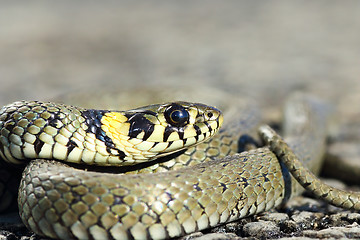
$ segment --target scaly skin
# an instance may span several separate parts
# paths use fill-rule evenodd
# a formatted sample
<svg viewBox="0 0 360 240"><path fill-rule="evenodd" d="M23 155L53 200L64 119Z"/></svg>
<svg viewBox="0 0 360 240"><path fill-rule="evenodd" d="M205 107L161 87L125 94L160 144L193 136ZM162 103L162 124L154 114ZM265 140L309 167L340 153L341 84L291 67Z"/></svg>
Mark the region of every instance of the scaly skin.
<svg viewBox="0 0 360 240"><path fill-rule="evenodd" d="M269 147L276 155L279 160L284 163L294 177L301 185L303 187L314 194L316 197L320 198L329 203L336 206L347 209L356 210L360 210L360 193L356 192L346 191L335 188L324 183L310 171L309 171L292 151L291 149L279 135L268 126L260 126L259 131L265 141L269 146Z"/></svg>
<svg viewBox="0 0 360 240"><path fill-rule="evenodd" d="M26 226L38 234L61 239L86 238L103 239L141 239L148 238L159 239L175 237L183 235L261 212L277 206L303 190L279 162L275 154L268 147L263 147L177 170L160 173L131 175L123 175L79 170L54 161L38 160L31 162L24 171L19 193L19 204L20 214ZM322 105L297 96L291 103L290 109L296 108L297 112L288 116L287 122L294 124L286 129L285 135L290 146L307 167L316 174L321 165L325 139L325 116L321 113ZM234 130L241 123L237 120L228 131ZM230 142L237 142L239 136L235 134ZM210 148L212 141L203 143ZM197 152L191 152L188 156L193 156ZM299 117L304 120L299 122Z"/></svg>

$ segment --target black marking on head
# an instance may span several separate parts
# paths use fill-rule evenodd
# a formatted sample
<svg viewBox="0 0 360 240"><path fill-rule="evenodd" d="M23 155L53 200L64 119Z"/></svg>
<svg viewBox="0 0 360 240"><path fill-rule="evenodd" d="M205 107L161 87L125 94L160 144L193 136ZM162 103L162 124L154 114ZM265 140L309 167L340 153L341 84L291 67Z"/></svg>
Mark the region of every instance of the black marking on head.
<svg viewBox="0 0 360 240"><path fill-rule="evenodd" d="M107 136L106 132L102 130L101 126L102 126L101 120L104 115L110 111L102 110L95 110L91 109L82 112L82 116L85 118L85 122L88 127L87 131L85 132L92 133L93 133L97 139L98 139L104 143L106 147L106 151L111 155L113 155L114 151L118 153L114 156L117 156L123 160L126 156L126 154L121 150L116 148L115 144L109 136Z"/></svg>
<svg viewBox="0 0 360 240"><path fill-rule="evenodd" d="M110 137L108 137L101 127L102 125L101 120L105 113L109 112L110 111L100 110L95 110L91 109L82 112L82 116L84 117L86 125L89 127L86 131L88 133L93 133L96 137L98 139L103 142L106 146L110 148L115 149L115 145Z"/></svg>
<svg viewBox="0 0 360 240"><path fill-rule="evenodd" d="M84 117L85 121L85 122L89 128L88 127L87 132L90 132L95 134L95 135L99 133L101 129L101 124L102 126L101 120L105 113L109 112L110 111L89 109L82 112L82 116Z"/></svg>
<svg viewBox="0 0 360 240"><path fill-rule="evenodd" d="M39 155L39 153L40 153L43 146L44 146L44 142L38 138L37 137L34 143L34 149L36 154Z"/></svg>
<svg viewBox="0 0 360 240"><path fill-rule="evenodd" d="M178 131L179 139L183 140L184 138L184 129L185 128L182 127L178 128Z"/></svg>
<svg viewBox="0 0 360 240"><path fill-rule="evenodd" d="M220 126L219 119L221 118L217 118L216 120L217 126L218 129Z"/></svg>
<svg viewBox="0 0 360 240"><path fill-rule="evenodd" d="M198 141L198 138L201 133L201 130L199 126L195 125L193 125L194 128L196 132L196 136L195 137L196 141Z"/></svg>
<svg viewBox="0 0 360 240"><path fill-rule="evenodd" d="M71 153L70 152L75 148L78 147L77 143L70 139L66 145L66 146L68 149L67 155Z"/></svg>
<svg viewBox="0 0 360 240"><path fill-rule="evenodd" d="M204 138L202 139L205 139L207 134L207 132L204 132L203 135Z"/></svg>
<svg viewBox="0 0 360 240"><path fill-rule="evenodd" d="M119 157L119 159L123 159L127 156L126 155L122 150L108 147L106 147L107 152L112 154L112 155L116 155L115 156ZM113 151L116 151L118 153L114 154L113 154ZM112 151L110 150L114 150Z"/></svg>
<svg viewBox="0 0 360 240"><path fill-rule="evenodd" d="M105 145L110 148L115 148L115 145L110 137L106 136L105 132L103 130L99 135L99 137L103 137Z"/></svg>
<svg viewBox="0 0 360 240"><path fill-rule="evenodd" d="M169 137L172 134L170 133L177 132L178 132L178 128L174 127L170 125L167 125L167 127L165 129L163 137L163 142L167 142ZM182 129L182 131L182 137L184 134ZM180 134L179 135L180 137Z"/></svg>
<svg viewBox="0 0 360 240"><path fill-rule="evenodd" d="M207 127L208 127L210 133L212 130L212 126L211 128L210 124L206 121L204 122Z"/></svg>
<svg viewBox="0 0 360 240"><path fill-rule="evenodd" d="M130 122L129 134L130 138L135 138L142 132L144 132L143 140L145 141L150 137L154 130L154 124L149 120L145 117L143 113L138 113L132 114L130 113L124 115L128 118L128 120L129 124Z"/></svg>

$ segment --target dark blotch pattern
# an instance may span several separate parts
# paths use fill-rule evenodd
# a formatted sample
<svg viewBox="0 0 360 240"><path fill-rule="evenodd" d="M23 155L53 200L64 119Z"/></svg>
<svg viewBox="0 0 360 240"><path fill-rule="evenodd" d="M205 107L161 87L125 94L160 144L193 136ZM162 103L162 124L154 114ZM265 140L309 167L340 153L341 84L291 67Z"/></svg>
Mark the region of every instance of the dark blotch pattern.
<svg viewBox="0 0 360 240"><path fill-rule="evenodd" d="M85 121L88 127L87 132L95 134L96 138L104 142L107 147L114 148L115 146L111 139L106 134L101 128L101 119L103 116L107 111L97 110L87 110L82 113L82 115L85 119Z"/></svg>
<svg viewBox="0 0 360 240"><path fill-rule="evenodd" d="M88 127L87 131L85 132L92 133L96 136L96 138L105 143L106 149L108 153L113 155L113 151L110 150L114 150L117 152L116 156L117 156L121 159L122 159L126 156L124 152L116 148L116 147L111 138L107 136L105 132L101 129L101 124L102 126L101 120L105 113L109 112L110 111L102 110L95 110L91 109L82 112L82 116L83 116Z"/></svg>
<svg viewBox="0 0 360 240"><path fill-rule="evenodd" d="M144 135L143 140L145 141L150 137L154 130L154 124L143 116L144 113L136 113L134 114L125 114L125 115L128 119L129 124L130 122L129 134L130 138L135 138L142 132L144 132Z"/></svg>
<svg viewBox="0 0 360 240"><path fill-rule="evenodd" d="M179 134L179 138L182 139L183 139L184 135L184 128L181 127L179 128L174 127L170 125L168 125L165 129L163 139L164 142L167 142L169 137L172 134L170 133L177 132Z"/></svg>
<svg viewBox="0 0 360 240"><path fill-rule="evenodd" d="M207 121L203 122L205 123L209 130L210 133L212 131L212 127L210 125Z"/></svg>
<svg viewBox="0 0 360 240"><path fill-rule="evenodd" d="M201 131L200 127L199 127L196 125L194 125L194 129L196 130L196 136L195 137L196 141L198 141L198 137L201 133Z"/></svg>

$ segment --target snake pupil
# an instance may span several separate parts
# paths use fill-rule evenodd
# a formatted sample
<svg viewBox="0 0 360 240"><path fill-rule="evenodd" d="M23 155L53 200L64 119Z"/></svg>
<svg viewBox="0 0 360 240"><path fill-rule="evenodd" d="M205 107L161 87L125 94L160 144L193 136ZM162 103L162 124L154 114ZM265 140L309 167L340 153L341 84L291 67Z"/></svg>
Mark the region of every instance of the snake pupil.
<svg viewBox="0 0 360 240"><path fill-rule="evenodd" d="M176 104L171 104L165 111L165 117L168 123L170 123L170 124L178 127L183 126L188 123L189 117L189 115L186 109L180 105Z"/></svg>

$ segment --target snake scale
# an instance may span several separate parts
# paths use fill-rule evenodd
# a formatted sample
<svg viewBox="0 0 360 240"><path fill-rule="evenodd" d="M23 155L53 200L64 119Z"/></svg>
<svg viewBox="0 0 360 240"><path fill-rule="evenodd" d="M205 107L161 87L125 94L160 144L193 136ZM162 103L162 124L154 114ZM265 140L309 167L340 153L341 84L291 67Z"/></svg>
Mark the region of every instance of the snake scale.
<svg viewBox="0 0 360 240"><path fill-rule="evenodd" d="M33 102L19 102L3 108L0 119L1 135L1 155L6 165L34 159L25 168L19 190L19 205L20 215L26 226L37 234L58 239L161 239L177 237L261 212L278 206L303 190L278 158L298 158L315 174L319 172L325 147L326 127L326 115L323 104L303 96L295 96L285 110L284 136L292 151L267 127L260 127L264 140L271 145L236 153L241 148L252 142L259 122L251 109L230 109L225 117L224 127L218 130L222 122L222 113L216 109L202 104L178 102L150 106L124 112L101 110L90 110L49 103ZM123 170L112 170L104 173L95 168L77 169L86 162L97 165L109 165L124 162L130 166L130 174L120 174ZM306 186L310 183L299 174L300 182ZM70 165L49 159L70 161ZM320 192L320 197L325 197L324 192ZM136 167L145 165L144 169ZM10 196L3 194L4 199ZM147 165L148 159L152 164Z"/></svg>

